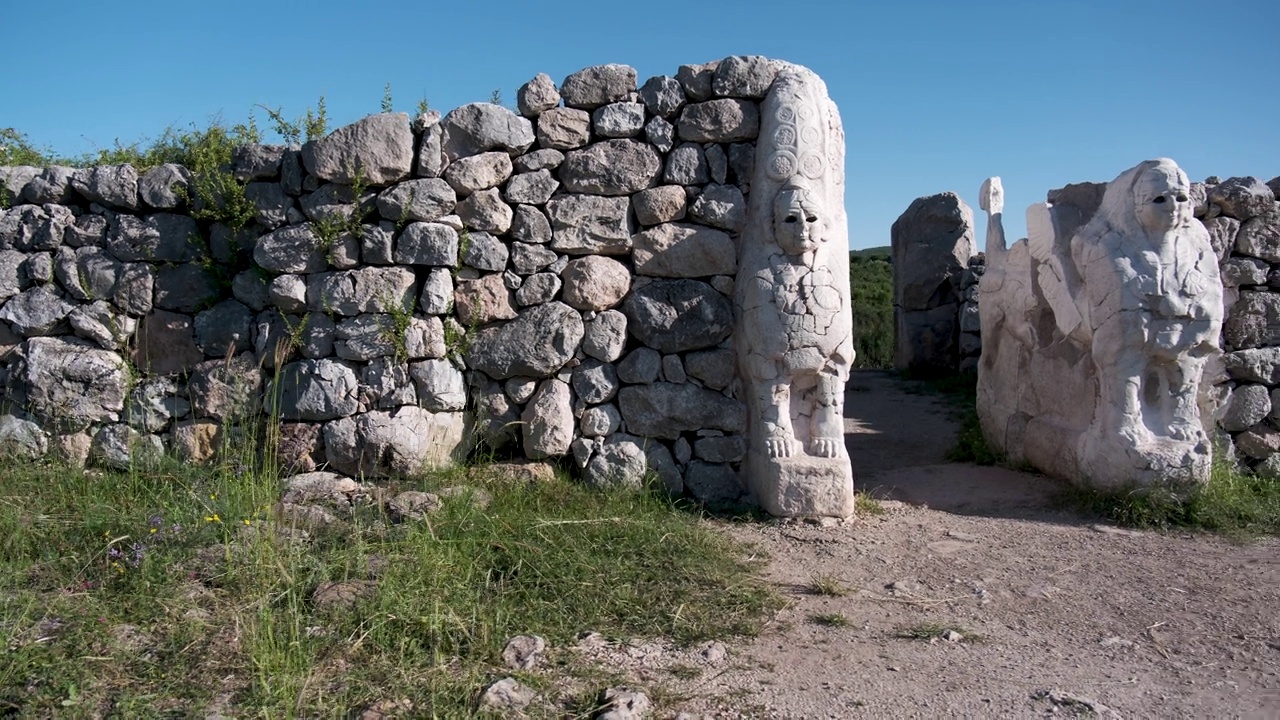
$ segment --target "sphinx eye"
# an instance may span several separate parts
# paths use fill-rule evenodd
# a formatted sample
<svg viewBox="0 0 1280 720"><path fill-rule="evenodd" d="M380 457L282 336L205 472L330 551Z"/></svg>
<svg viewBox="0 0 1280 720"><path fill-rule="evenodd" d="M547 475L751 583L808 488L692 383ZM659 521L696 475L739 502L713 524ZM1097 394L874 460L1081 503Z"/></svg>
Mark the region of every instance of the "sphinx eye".
<svg viewBox="0 0 1280 720"><path fill-rule="evenodd" d="M798 218L794 215L788 215L784 222L789 223L793 223L797 222Z"/></svg>
<svg viewBox="0 0 1280 720"><path fill-rule="evenodd" d="M1179 194L1176 198L1177 202L1186 202L1188 201L1188 197L1184 194Z"/></svg>
<svg viewBox="0 0 1280 720"><path fill-rule="evenodd" d="M1163 196L1158 196L1152 200L1156 204L1162 204L1165 202L1166 198Z"/></svg>

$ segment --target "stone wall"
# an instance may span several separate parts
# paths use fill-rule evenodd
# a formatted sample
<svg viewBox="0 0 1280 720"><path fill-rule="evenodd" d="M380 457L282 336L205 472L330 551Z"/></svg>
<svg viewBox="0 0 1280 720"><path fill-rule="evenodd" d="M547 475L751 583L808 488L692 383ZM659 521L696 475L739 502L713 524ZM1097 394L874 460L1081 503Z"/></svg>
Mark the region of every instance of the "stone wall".
<svg viewBox="0 0 1280 720"><path fill-rule="evenodd" d="M621 65L591 66L556 83L542 74L518 90L518 112L483 102L412 119L401 112L373 115L302 147L250 146L237 150L232 170L255 208L253 221L238 230L194 217L185 200L192 176L182 167L0 168L12 205L0 217L0 350L4 358L0 441L16 452L126 465L139 450L172 452L198 461L211 458L234 428L257 427L266 416L280 418L280 451L290 472L323 466L357 477L406 475L459 457L479 442L533 459L570 457L592 484L636 483L649 471L673 491L716 503L739 500L746 424L733 346L736 243L745 223L761 103L783 63L756 57L733 57L638 83L634 69Z"/></svg>

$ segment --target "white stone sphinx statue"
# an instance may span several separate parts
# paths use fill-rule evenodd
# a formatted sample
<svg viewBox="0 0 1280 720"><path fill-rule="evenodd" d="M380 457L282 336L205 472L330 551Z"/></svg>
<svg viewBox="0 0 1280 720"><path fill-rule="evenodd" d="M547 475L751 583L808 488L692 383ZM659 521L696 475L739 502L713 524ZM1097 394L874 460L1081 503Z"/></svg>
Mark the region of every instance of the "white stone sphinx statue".
<svg viewBox="0 0 1280 720"><path fill-rule="evenodd" d="M1039 203L1028 208L1028 238L1006 248L1001 219L1003 199L998 177L986 181L981 192L981 207L988 212L987 270L979 287L983 348L979 372L977 408L986 440L1015 462L1028 462L1044 473L1103 489L1207 480L1212 449L1198 403L1201 377L1208 358L1218 352L1224 300L1216 257L1203 226L1194 220L1187 176L1172 160L1157 158L1126 171L1106 186L1101 205L1082 227L1079 208Z"/></svg>
<svg viewBox="0 0 1280 720"><path fill-rule="evenodd" d="M749 449L744 471L751 492L764 509L776 516L851 516L854 506L852 470L844 443L843 394L853 357L846 215L844 209L844 137L839 115L821 80L808 69L784 65L764 101L748 210L748 224L740 241L736 288L737 342L740 375L749 405Z"/></svg>

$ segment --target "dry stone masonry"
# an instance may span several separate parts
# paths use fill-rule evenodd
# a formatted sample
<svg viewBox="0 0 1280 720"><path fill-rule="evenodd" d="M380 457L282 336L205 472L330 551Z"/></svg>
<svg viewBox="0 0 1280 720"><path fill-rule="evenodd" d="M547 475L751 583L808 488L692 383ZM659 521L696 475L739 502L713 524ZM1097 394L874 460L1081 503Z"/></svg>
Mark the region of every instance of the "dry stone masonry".
<svg viewBox="0 0 1280 720"><path fill-rule="evenodd" d="M10 202L0 218L0 351L3 355L0 441L13 452L124 466L153 451L206 461L228 440L278 417L280 452L288 471L333 470L358 478L406 475L461 458L478 442L533 459L569 458L590 484L638 486L646 476L707 503L735 503L774 485L747 481L782 464L811 463L823 489L816 499L765 505L784 514L849 514L853 487L840 427L842 388L850 359L843 192L843 139L837 114L819 78L801 67L759 57L733 57L639 82L632 67L605 64L572 74L559 85L541 74L518 90L518 111L478 102L447 113L373 115L300 147L250 146L237 149L231 169L254 208L254 220L239 229L196 218L187 202L193 176L183 167L0 168L0 188ZM795 466L782 484L802 485L809 466ZM762 127L768 154L756 163Z"/></svg>

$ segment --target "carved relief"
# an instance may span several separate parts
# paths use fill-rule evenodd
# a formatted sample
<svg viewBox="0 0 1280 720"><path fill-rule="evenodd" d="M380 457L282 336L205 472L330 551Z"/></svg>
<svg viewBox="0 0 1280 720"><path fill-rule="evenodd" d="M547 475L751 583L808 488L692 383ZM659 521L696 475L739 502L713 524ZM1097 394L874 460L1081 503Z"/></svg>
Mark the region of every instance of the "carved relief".
<svg viewBox="0 0 1280 720"><path fill-rule="evenodd" d="M1158 159L1131 168L1108 185L1099 208L1082 228L1068 236L1070 214L1045 204L1028 209L1029 239L1006 250L1000 225L998 181L984 186L983 206L989 210L988 271L981 285L984 343L979 379L979 412L987 437L1015 460L1027 460L1046 472L1106 488L1180 480L1205 480L1212 450L1199 411L1200 380L1207 359L1217 352L1223 312L1218 263L1203 225L1193 220L1187 177L1172 160Z"/></svg>
<svg viewBox="0 0 1280 720"><path fill-rule="evenodd" d="M806 69L794 67L781 71L765 101L759 154L767 160L757 165L749 207L749 224L741 240L737 300L737 338L742 378L751 408L750 446L746 468L748 483L759 502L774 515L849 516L853 506L852 475L843 437L843 389L853 357L848 286L847 232L843 206L843 175L833 169L843 165L843 135L838 116L820 80Z"/></svg>

